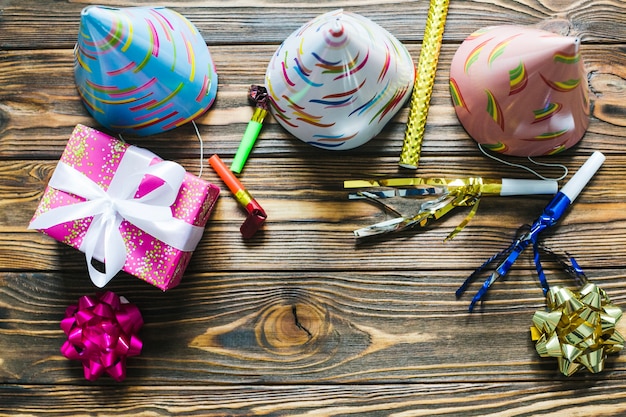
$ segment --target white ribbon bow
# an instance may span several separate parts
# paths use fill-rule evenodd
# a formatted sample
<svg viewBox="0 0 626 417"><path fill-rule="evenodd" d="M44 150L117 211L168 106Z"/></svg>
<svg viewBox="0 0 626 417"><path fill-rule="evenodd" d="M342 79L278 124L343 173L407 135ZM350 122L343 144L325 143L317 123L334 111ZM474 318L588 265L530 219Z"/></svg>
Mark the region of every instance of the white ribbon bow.
<svg viewBox="0 0 626 417"><path fill-rule="evenodd" d="M66 222L84 218L94 217L79 249L85 253L90 277L94 284L100 288L107 284L123 267L126 261L127 254L125 242L119 228L122 221L126 220L145 232L174 248L183 251L193 251L200 240L204 229L173 217L171 205L175 202L185 174L184 168L178 164L170 161L163 161L150 165L154 155L148 151L131 145L126 151L110 184L106 191L99 185L82 173L69 165L59 162L49 183L49 187L85 198L84 202L58 207L41 214L30 223L29 228L42 230ZM135 198L139 186L146 175L157 177L163 181L162 185L139 198ZM106 263L104 273L97 270L92 264L93 258Z"/></svg>

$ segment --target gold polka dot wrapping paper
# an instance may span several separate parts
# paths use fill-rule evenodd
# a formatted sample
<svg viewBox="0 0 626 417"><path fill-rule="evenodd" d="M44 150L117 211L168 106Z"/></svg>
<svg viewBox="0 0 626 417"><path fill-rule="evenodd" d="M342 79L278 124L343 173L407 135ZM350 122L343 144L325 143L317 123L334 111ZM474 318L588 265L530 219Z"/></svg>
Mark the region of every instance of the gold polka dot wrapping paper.
<svg viewBox="0 0 626 417"><path fill-rule="evenodd" d="M87 126L76 125L29 226L85 253L89 275L95 285L102 289L121 269L165 291L178 285L189 262L220 193L219 187L185 171L183 167L171 161L165 161L146 149L130 145ZM91 258L104 263L104 271L95 270ZM78 189L70 189L69 184Z"/></svg>

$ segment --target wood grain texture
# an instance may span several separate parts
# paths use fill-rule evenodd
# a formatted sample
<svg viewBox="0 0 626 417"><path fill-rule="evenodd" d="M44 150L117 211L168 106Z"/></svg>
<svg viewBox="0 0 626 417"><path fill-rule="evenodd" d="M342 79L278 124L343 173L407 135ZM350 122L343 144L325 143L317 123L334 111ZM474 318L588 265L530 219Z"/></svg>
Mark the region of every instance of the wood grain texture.
<svg viewBox="0 0 626 417"><path fill-rule="evenodd" d="M148 285L128 276L120 276L106 288L129 297L141 310L146 324L140 333L145 346L141 356L129 359L127 385L186 383L201 384L290 384L325 383L360 384L365 383L501 381L549 381L559 377L552 361L539 358L529 337L531 314L543 305L541 292L535 278L526 271L516 270L495 286L481 309L471 314L467 312L469 297L478 285L471 287L468 296L457 300L453 292L464 277L464 271L444 272L421 270L413 272L329 272L325 271L187 274L181 286L164 293L151 290ZM68 362L58 353L64 337L58 325L66 306L76 302L79 296L94 292L84 273L3 273L1 277L4 323L0 330L2 349L2 378L9 383L80 384L83 377L80 364ZM623 269L590 270L590 277L609 292L616 303L624 302ZM603 380L624 378L626 367L623 356L610 356ZM553 270L547 270L553 284L566 285L570 281ZM589 380L589 375L582 373L569 379Z"/></svg>
<svg viewBox="0 0 626 417"><path fill-rule="evenodd" d="M626 411L624 384L620 382L602 383L557 381L550 383L514 383L421 384L341 385L303 385L299 386L263 385L244 385L236 388L228 387L190 386L181 388L177 386L149 387L93 387L69 386L61 388L24 385L12 385L4 392L0 392L0 412L36 415L43 407L52 412L67 413L76 416L84 416L96 413L103 415L139 415L156 416L179 415L220 416L265 416L322 417L357 415L384 415L397 417L453 416L590 415L617 416Z"/></svg>
<svg viewBox="0 0 626 417"><path fill-rule="evenodd" d="M342 8L361 14L375 21L406 43L418 42L422 40L428 6L428 2L412 0L349 0L339 3L326 0L313 2L307 0L294 2L240 0L232 2L193 0L189 1L172 1L158 2L158 5L172 8L189 18L200 30L209 46L220 45L280 44L288 35L307 21L326 11ZM624 14L624 4L618 1L600 2L585 0L577 2L523 0L514 2L501 0L487 3L472 1L457 2L451 5L444 40L460 42L469 34L480 27L498 24L543 24L547 21L557 20L572 33L579 35L586 41L592 43L623 43L626 32L626 18ZM54 7L47 7L37 0L4 0L2 8L3 30L0 34L0 47L8 49L71 49L75 42L82 8L93 3L83 0L73 1L65 0L53 2ZM97 4L119 7L120 3L114 0L103 0ZM124 6L146 5L143 1L124 1ZM607 30L607 19L611 21L611 30ZM48 35L54 27L54 37Z"/></svg>
<svg viewBox="0 0 626 417"><path fill-rule="evenodd" d="M534 220L550 198L484 197L476 216L452 242L442 241L468 212L458 209L435 224L386 239L356 244L351 231L390 217L378 207L362 201L348 201L342 180L412 174L397 167L408 110L403 108L374 141L346 153L314 149L289 135L273 119L267 119L241 179L270 215L263 231L244 242L238 230L246 215L221 181L205 163L202 176L224 190L181 284L165 293L123 272L106 287L138 304L146 324L139 334L145 346L142 355L128 359L128 378L120 384L105 376L92 383L85 381L80 364L66 360L58 350L65 339L59 324L67 306L96 290L87 275L84 255L27 227L75 124L98 127L82 105L74 86L72 54L82 8L91 3L80 0L1 0L0 5L0 415L258 416L421 416L622 415L626 413L626 356L610 355L604 373L560 376L555 361L539 358L528 335L533 312L545 305L530 253L523 255L507 277L496 282L482 306L471 315L466 308L480 281L472 285L466 295L457 300L453 292L466 277L489 256L508 245L520 225ZM478 28L496 24L533 25L580 38L592 104L591 124L582 142L548 161L567 165L572 175L594 149L606 153L606 162L555 229L545 234L546 246L573 254L591 279L607 291L616 305L626 307L626 61L626 4L620 1L500 0L485 2L459 0L451 3L418 172L423 177L533 177L528 173L483 157L458 122L448 93L449 64L462 39ZM216 152L229 163L253 111L245 98L248 85L262 81L269 58L285 37L309 19L340 6L378 22L402 41L416 60L419 55L428 4L427 0L265 1L186 0L158 2L187 16L203 34L219 72L218 98L211 110L197 120L207 156ZM199 142L191 125L164 134L126 140L179 163L192 173L200 172ZM573 285L555 262L543 263L551 285ZM562 172L554 167L541 167L543 173L554 178ZM98 4L120 6L119 1L103 0ZM124 6L145 5L144 1L128 1ZM626 335L626 322L617 327Z"/></svg>

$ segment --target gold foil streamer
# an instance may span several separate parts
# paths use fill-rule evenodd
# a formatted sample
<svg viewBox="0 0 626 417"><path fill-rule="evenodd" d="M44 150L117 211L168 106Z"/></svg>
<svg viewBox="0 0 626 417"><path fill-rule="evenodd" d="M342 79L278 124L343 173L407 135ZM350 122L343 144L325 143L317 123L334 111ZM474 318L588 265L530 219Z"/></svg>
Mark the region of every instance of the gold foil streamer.
<svg viewBox="0 0 626 417"><path fill-rule="evenodd" d="M605 359L608 354L619 352L624 346L624 338L616 329L616 324L622 316L622 311L618 306L613 305L605 292L594 284L588 283L578 292L556 286L551 287L547 295L547 310L539 310L534 314L531 329L531 339L536 342L536 350L541 357L557 357L559 368L564 375L569 376L581 369L585 368L594 373L601 372L604 368Z"/></svg>
<svg viewBox="0 0 626 417"><path fill-rule="evenodd" d="M449 179L443 178L396 178L376 180L352 180L344 181L344 188L398 187L403 186L419 188L425 188L432 187L432 192L427 192L417 200L427 200L417 204L413 203L413 213L403 215L380 200L376 198L375 194L364 191L357 194L374 201L394 212L401 217L379 223L354 231L354 235L361 238L400 231L418 225L422 227L440 218L457 207L472 207L471 211L461 223L446 237L446 241L452 239L466 226L476 213L481 195L499 195L502 188L502 181L494 179L485 179L478 177L470 177L468 178Z"/></svg>
<svg viewBox="0 0 626 417"><path fill-rule="evenodd" d="M426 23L424 37L417 67L415 84L413 89L409 114L402 151L400 157L399 165L406 168L417 169L421 148L434 82L449 4L449 0L431 0Z"/></svg>

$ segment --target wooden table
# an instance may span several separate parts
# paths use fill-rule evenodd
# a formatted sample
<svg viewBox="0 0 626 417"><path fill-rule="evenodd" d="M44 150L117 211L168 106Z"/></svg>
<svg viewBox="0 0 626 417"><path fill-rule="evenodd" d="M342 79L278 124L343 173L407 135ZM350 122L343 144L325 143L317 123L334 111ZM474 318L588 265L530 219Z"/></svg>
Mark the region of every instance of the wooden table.
<svg viewBox="0 0 626 417"><path fill-rule="evenodd" d="M295 139L273 120L267 120L241 179L270 215L263 231L245 242L237 230L246 216L212 169L205 167L203 177L224 190L180 286L165 293L122 272L106 288L127 297L141 309L145 323L140 335L144 345L142 355L128 359L126 380L118 384L105 375L93 383L83 379L81 363L65 359L58 351L65 338L59 326L66 307L96 290L87 275L83 254L26 227L75 124L98 127L78 98L73 77L73 54L83 1L0 0L0 413L30 415L398 415L614 415L626 413L626 360L624 354L610 356L602 374L579 373L569 378L559 375L555 360L539 358L528 333L533 313L545 305L530 252L523 255L507 278L495 283L485 304L471 315L466 311L471 293L457 301L453 291L483 260L508 245L519 225L534 220L550 197L485 198L474 220L453 240L443 244L443 239L466 215L461 209L433 226L358 246L351 231L387 218L377 206L347 200L342 180L384 175L408 175L397 166L409 107L405 107L375 140L350 152L321 151ZM545 236L546 246L573 254L592 280L607 291L616 305L626 307L626 112L623 104L626 87L626 4L620 1L510 0L487 2L452 0L417 175L444 177L533 177L484 157L459 124L449 96L448 77L452 55L466 36L481 27L496 24L540 25L560 33L580 36L593 106L590 128L577 147L549 159L575 171L595 149L606 154L607 161L557 227ZM218 153L229 163L253 111L245 96L249 85L262 82L270 56L288 35L311 18L338 7L366 16L387 29L405 44L416 61L419 55L428 6L428 1L289 2L192 0L159 3L179 11L197 26L209 46L220 76L217 102L197 122L208 154ZM200 164L198 140L191 124L167 133L131 141L197 173ZM556 264L544 265L552 284L574 285ZM546 167L544 174L557 177L560 170ZM101 3L118 7L122 3L105 0Z"/></svg>

